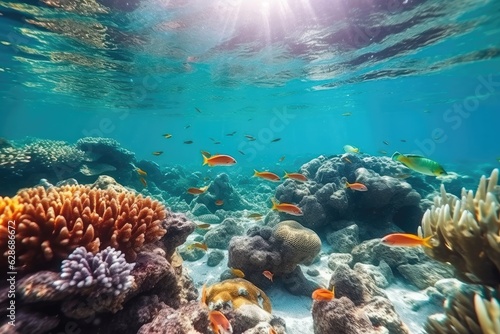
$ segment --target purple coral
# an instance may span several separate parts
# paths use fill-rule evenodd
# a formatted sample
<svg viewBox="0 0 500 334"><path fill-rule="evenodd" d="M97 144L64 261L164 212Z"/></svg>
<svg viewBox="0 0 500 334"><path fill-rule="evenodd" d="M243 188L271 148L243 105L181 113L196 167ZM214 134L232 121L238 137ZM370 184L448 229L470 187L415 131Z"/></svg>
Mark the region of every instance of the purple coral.
<svg viewBox="0 0 500 334"><path fill-rule="evenodd" d="M103 294L111 294L116 296L130 289L134 280L133 276L129 274L134 267L136 263L127 263L122 252L111 247L108 247L95 255L84 248L86 247L78 247L70 254L68 258L62 262L61 273L60 275L61 279L53 283L57 289L62 290L74 288L79 289L94 287L96 293Z"/></svg>

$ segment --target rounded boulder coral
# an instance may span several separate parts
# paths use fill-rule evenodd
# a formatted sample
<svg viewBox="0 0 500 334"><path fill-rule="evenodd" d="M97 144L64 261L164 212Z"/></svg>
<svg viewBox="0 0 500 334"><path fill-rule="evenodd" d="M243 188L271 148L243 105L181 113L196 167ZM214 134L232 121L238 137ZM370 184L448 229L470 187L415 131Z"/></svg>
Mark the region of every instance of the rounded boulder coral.
<svg viewBox="0 0 500 334"><path fill-rule="evenodd" d="M280 242L283 249L282 254L292 263L299 264L301 263L306 264L310 264L321 250L321 241L318 235L310 229L306 228L296 221L291 220L287 220L276 225L273 231L273 236Z"/></svg>
<svg viewBox="0 0 500 334"><path fill-rule="evenodd" d="M123 252L128 261L133 261L144 243L150 243L160 239L167 231L161 226L166 218L167 212L161 203L150 198L126 192L118 193L111 189L106 190L94 189L81 186L65 186L46 190L42 187L31 188L20 191L13 199L0 198L0 251L2 258L1 266L5 266L8 254L8 240L5 232L8 228L9 221L14 222L16 246L16 266L26 270L47 266L53 261L64 259L79 246L83 246L89 251L95 253L110 246Z"/></svg>

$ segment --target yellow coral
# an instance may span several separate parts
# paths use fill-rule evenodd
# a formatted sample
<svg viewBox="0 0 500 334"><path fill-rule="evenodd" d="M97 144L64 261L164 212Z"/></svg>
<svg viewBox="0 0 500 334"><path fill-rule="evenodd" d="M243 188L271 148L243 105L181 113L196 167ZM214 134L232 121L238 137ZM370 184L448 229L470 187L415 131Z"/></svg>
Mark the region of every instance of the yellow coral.
<svg viewBox="0 0 500 334"><path fill-rule="evenodd" d="M306 228L296 221L291 220L287 220L276 225L273 232L274 237L278 240L282 242L285 249L285 255L290 258L294 264L304 263L305 264L310 264L314 259L321 249L321 241L318 235L313 230Z"/></svg>
<svg viewBox="0 0 500 334"><path fill-rule="evenodd" d="M483 333L488 334L493 334L500 333L500 306L497 300L493 298L489 301L483 298L479 295L475 293L474 300L474 305L479 324Z"/></svg>
<svg viewBox="0 0 500 334"><path fill-rule="evenodd" d="M426 254L437 260L450 263L458 269L458 273L464 281L496 286L500 283L500 205L495 193L499 176L499 170L494 168L489 179L481 177L476 193L462 189L461 199L446 193L444 186L441 186L441 196L434 197L434 205L426 211L422 220L422 226L419 230L419 235L425 237L433 235L434 247L425 249Z"/></svg>
<svg viewBox="0 0 500 334"><path fill-rule="evenodd" d="M270 300L266 294L260 289L247 280L241 278L229 279L215 284L205 289L205 302L212 309L217 307L217 305L231 304L233 309L237 309L243 305L250 304L256 305L271 313L272 309Z"/></svg>
<svg viewBox="0 0 500 334"><path fill-rule="evenodd" d="M496 297L497 292L491 289L484 287L478 289L464 288L462 287L450 297L445 304L445 314L436 314L429 317L428 321L425 325L425 332L431 334L465 333L486 334L496 334L500 333L500 306Z"/></svg>

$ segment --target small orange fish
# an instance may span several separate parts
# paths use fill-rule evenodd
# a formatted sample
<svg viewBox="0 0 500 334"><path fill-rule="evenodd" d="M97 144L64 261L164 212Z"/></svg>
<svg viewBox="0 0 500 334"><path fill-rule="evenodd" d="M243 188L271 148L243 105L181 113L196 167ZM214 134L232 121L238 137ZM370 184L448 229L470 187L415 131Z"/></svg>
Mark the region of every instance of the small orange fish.
<svg viewBox="0 0 500 334"><path fill-rule="evenodd" d="M147 176L147 172L146 172L143 170L139 168L136 169L136 170L139 175Z"/></svg>
<svg viewBox="0 0 500 334"><path fill-rule="evenodd" d="M269 332L269 334L277 334L276 330L272 327L270 327Z"/></svg>
<svg viewBox="0 0 500 334"><path fill-rule="evenodd" d="M297 181L304 182L308 181L308 179L305 175L298 173L289 173L285 172L284 178L289 178Z"/></svg>
<svg viewBox="0 0 500 334"><path fill-rule="evenodd" d="M164 153L162 152L164 151L156 151L152 153L153 155L158 156Z"/></svg>
<svg viewBox="0 0 500 334"><path fill-rule="evenodd" d="M312 299L318 301L330 301L335 298L334 289L334 287L330 290L323 288L316 289L312 294Z"/></svg>
<svg viewBox="0 0 500 334"><path fill-rule="evenodd" d="M207 229L211 227L211 224L207 223L203 223L201 224L197 224L197 228L203 229Z"/></svg>
<svg viewBox="0 0 500 334"><path fill-rule="evenodd" d="M293 204L287 203L278 203L273 197L271 200L273 205L272 206L271 210L276 210L280 212L289 213L287 214L298 216L302 216L303 214L302 210L297 206Z"/></svg>
<svg viewBox="0 0 500 334"><path fill-rule="evenodd" d="M399 246L408 247L423 246L431 248L433 247L429 240L434 236L430 236L425 238L421 238L416 235L410 234L395 233L386 236L382 238L381 242L388 246L393 246L397 247Z"/></svg>
<svg viewBox="0 0 500 334"><path fill-rule="evenodd" d="M242 270L233 268L230 268L231 275L232 274L240 278L244 278L245 276L244 272Z"/></svg>
<svg viewBox="0 0 500 334"><path fill-rule="evenodd" d="M209 320L211 328L214 333L215 334L231 334L233 331L232 327L230 323L226 317L225 318L224 314L219 311L214 310L209 312Z"/></svg>
<svg viewBox="0 0 500 334"><path fill-rule="evenodd" d="M187 193L194 195L198 195L202 194L206 192L208 188L208 186L204 186L206 187L196 188L194 187L188 188Z"/></svg>
<svg viewBox="0 0 500 334"><path fill-rule="evenodd" d="M256 170L254 170L254 172L253 176L256 177L257 177L274 182L278 182L280 181L280 177L277 175L273 173L266 171L260 172Z"/></svg>
<svg viewBox="0 0 500 334"><path fill-rule="evenodd" d="M146 187L147 187L147 180L146 182L145 178L141 177L139 179L143 186Z"/></svg>
<svg viewBox="0 0 500 334"><path fill-rule="evenodd" d="M346 181L346 188L350 188L350 189L358 191L367 191L368 189L364 184L358 183L352 183L352 184Z"/></svg>
<svg viewBox="0 0 500 334"><path fill-rule="evenodd" d="M215 205L220 206L222 206L224 203L224 201L220 199L215 201Z"/></svg>
<svg viewBox="0 0 500 334"><path fill-rule="evenodd" d="M189 249L198 248L203 250L206 251L208 250L208 246L204 243L202 243L196 242L192 244L187 247Z"/></svg>
<svg viewBox="0 0 500 334"><path fill-rule="evenodd" d="M207 165L211 167L214 166L228 166L236 164L236 160L232 157L228 155L216 155L208 157L202 154L203 158L203 165Z"/></svg>
<svg viewBox="0 0 500 334"><path fill-rule="evenodd" d="M273 282L273 276L274 274L267 270L264 270L262 274L272 282Z"/></svg>

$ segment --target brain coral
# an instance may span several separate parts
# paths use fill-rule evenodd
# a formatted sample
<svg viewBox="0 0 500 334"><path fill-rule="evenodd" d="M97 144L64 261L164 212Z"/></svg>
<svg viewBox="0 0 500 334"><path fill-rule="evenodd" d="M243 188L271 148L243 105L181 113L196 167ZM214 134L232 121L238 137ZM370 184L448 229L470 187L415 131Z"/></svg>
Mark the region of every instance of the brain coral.
<svg viewBox="0 0 500 334"><path fill-rule="evenodd" d="M84 186L72 186L54 187L46 190L42 187L23 189L12 199L0 197L0 253L2 258L1 267L5 266L8 253L7 235L5 232L8 228L9 221L15 221L17 266L26 269L44 266L53 260L64 259L78 246L84 246L89 251L94 253L109 246L122 251L128 261L133 261L143 244L159 240L167 231L161 226L166 217L166 210L160 202L127 192L118 193L111 189L106 190L94 189Z"/></svg>
<svg viewBox="0 0 500 334"><path fill-rule="evenodd" d="M273 235L277 240L281 242L285 252L282 252L284 256L289 258L292 263L299 263L310 264L319 252L321 248L321 241L318 235L310 229L304 227L298 222L291 220L287 220L276 225L273 231Z"/></svg>

